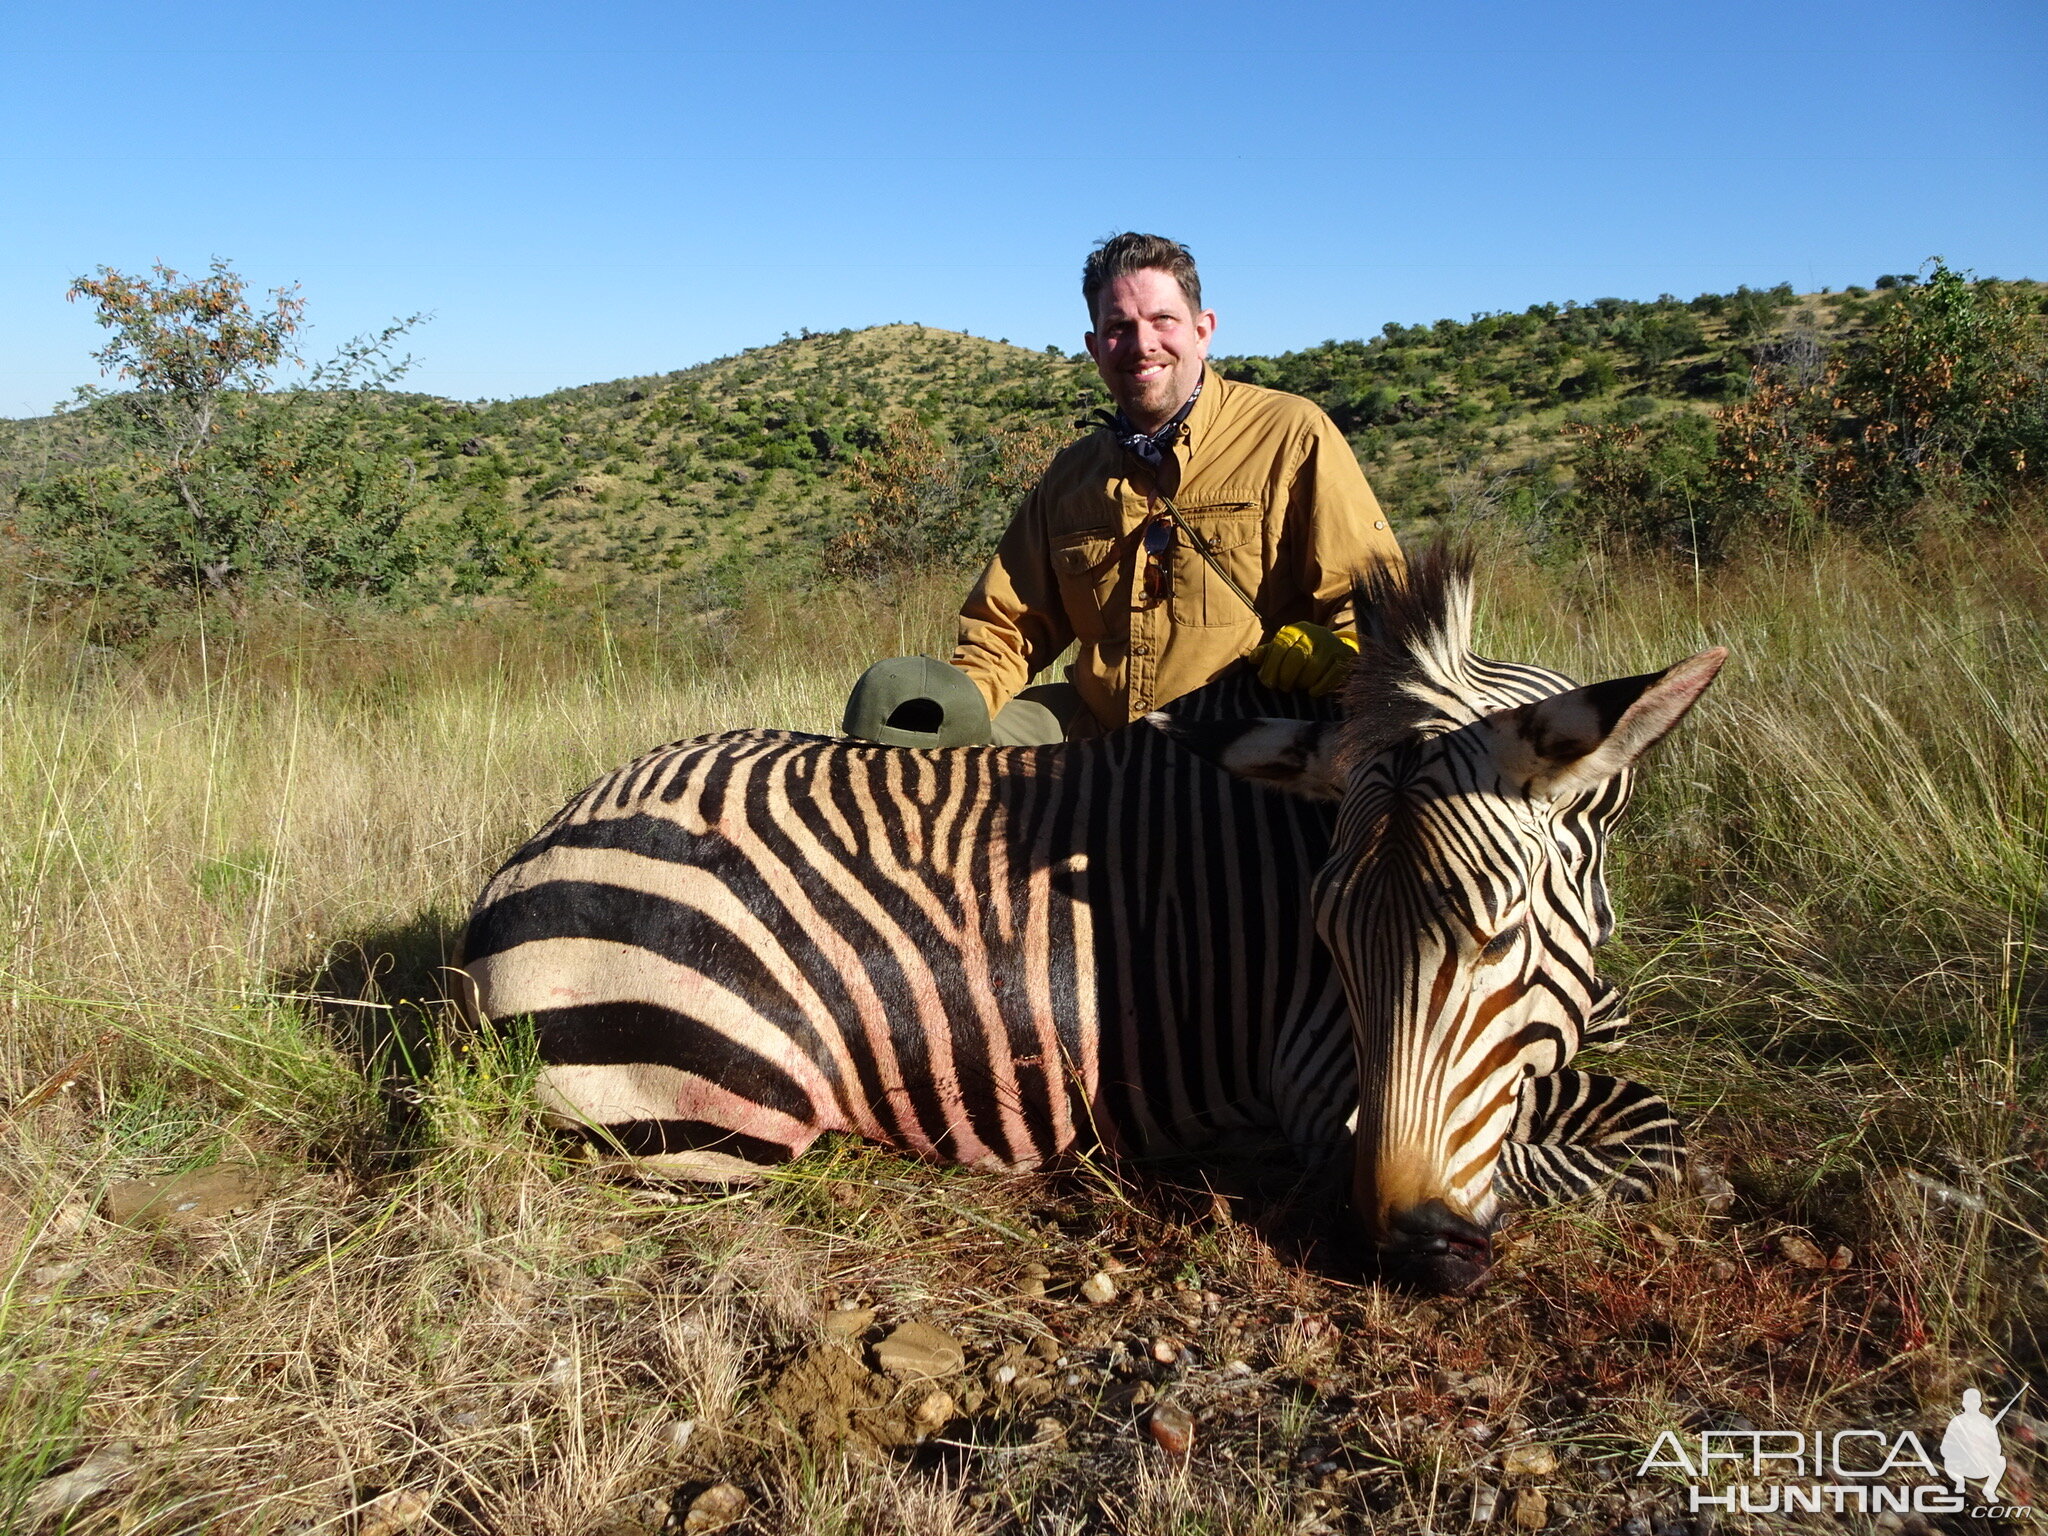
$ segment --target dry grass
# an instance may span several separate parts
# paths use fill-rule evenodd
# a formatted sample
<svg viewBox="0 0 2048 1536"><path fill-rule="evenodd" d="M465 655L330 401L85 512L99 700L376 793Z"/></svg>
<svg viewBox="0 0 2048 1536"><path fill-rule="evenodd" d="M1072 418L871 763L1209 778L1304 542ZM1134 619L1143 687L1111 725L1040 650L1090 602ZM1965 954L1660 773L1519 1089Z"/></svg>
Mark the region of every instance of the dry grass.
<svg viewBox="0 0 2048 1536"><path fill-rule="evenodd" d="M1542 1487L1552 1529L1600 1531L1673 1515L1671 1487L1632 1474L1659 1429L1736 1423L1816 1429L1871 1424L1937 1431L1965 1383L1998 1400L2041 1375L2048 1206L2036 951L2048 785L2048 560L2020 537L1892 564L1850 549L1752 564L1714 576L1489 562L1484 648L1591 676L1643 670L1718 640L1737 652L1726 680L1656 762L1616 853L1616 975L1634 981L1639 1029L1622 1069L1668 1089L1741 1193L1730 1217L1689 1198L1630 1212L1578 1207L1518 1220L1491 1290L1471 1303L1421 1303L1346 1278L1311 1190L974 1177L839 1143L754 1191L674 1201L616 1184L531 1137L519 1041L437 1056L398 1094L379 1042L432 1043L431 976L487 869L571 789L657 740L744 724L830 728L850 678L873 656L937 646L947 592L754 608L656 637L568 617L428 628L271 617L234 644L188 637L135 657L94 652L31 618L0 642L0 1529L24 1528L26 1492L97 1448L133 1442L127 1475L72 1516L75 1531L363 1531L410 1509L420 1531L653 1532L716 1482L740 1487L755 1532L1276 1532L1465 1529L1479 1488ZM866 1457L791 1436L769 1405L835 1303L937 1322L969 1349L952 1419L922 1444ZM260 1163L278 1183L252 1210L180 1228L124 1228L92 1213L108 1182L226 1160ZM1195 1413L1193 1457L1168 1461L1141 1427L1160 1394ZM1547 1444L1559 1465L1541 1480L1501 1473L1505 1446ZM1790 1238L1849 1251L1843 1269L1808 1269ZM1103 1268L1119 1299L1089 1307L1075 1288ZM2009 1432L2019 1482L2040 1471Z"/></svg>

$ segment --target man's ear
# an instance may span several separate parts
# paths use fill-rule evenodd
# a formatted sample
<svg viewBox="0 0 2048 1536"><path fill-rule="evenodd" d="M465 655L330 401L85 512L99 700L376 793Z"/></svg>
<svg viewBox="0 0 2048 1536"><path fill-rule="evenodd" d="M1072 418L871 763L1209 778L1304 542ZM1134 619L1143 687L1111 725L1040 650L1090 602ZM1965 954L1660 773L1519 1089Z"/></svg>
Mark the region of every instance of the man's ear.
<svg viewBox="0 0 2048 1536"><path fill-rule="evenodd" d="M1188 749L1237 777L1311 800L1334 801L1342 797L1344 783L1336 765L1336 728L1333 722L1263 718L1182 721L1160 712L1146 719Z"/></svg>
<svg viewBox="0 0 2048 1536"><path fill-rule="evenodd" d="M1099 338L1092 329L1084 334L1084 346L1091 359L1099 361Z"/></svg>
<svg viewBox="0 0 2048 1536"><path fill-rule="evenodd" d="M1496 737L1496 755L1503 776L1533 796L1567 799L1627 768L1683 718L1718 672L1728 655L1726 648L1714 646L1663 671L1593 684L1491 716L1487 722Z"/></svg>

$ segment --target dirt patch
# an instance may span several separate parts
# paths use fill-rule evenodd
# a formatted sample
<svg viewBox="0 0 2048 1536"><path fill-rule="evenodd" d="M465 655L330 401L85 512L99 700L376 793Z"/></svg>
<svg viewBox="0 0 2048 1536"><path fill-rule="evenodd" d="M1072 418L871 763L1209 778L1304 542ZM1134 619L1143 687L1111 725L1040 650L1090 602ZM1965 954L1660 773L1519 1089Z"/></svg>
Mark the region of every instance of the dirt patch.
<svg viewBox="0 0 2048 1536"><path fill-rule="evenodd" d="M927 1385L902 1388L870 1369L839 1343L824 1343L803 1353L780 1377L766 1399L769 1413L800 1439L817 1449L840 1448L877 1455L921 1440L925 1432L918 1422L918 1409L933 1390Z"/></svg>

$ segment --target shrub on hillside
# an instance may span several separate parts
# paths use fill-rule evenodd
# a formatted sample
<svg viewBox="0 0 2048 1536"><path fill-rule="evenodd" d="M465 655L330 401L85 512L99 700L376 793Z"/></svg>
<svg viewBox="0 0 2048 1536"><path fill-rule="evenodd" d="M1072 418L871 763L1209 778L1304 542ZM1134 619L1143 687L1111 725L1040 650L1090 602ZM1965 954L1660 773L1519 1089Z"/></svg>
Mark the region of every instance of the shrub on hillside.
<svg viewBox="0 0 2048 1536"><path fill-rule="evenodd" d="M419 460L401 446L406 424L381 393L409 367L392 350L419 315L348 344L293 389L270 389L302 329L303 303L292 289L275 290L264 308L250 304L243 278L218 260L207 275L191 279L160 265L143 277L106 269L72 284L71 298L90 298L113 339L94 356L126 390L81 389L73 408L117 451L109 462L61 470L20 488L13 534L32 575L120 616L107 627L132 632L149 628L167 607L201 594L238 603L263 590L392 601L424 595L430 573L454 571L451 585L467 591L530 571L505 523L501 498L473 497L442 523L422 520Z"/></svg>
<svg viewBox="0 0 2048 1536"><path fill-rule="evenodd" d="M1618 420L1578 426L1575 494L1565 505L1563 520L1581 536L1616 536L1630 544L1672 551L1690 558L1712 558L1720 531L1713 513L1715 428L1708 418L1686 413L1656 424Z"/></svg>
<svg viewBox="0 0 2048 1536"><path fill-rule="evenodd" d="M1866 341L1833 356L1813 336L1796 334L1755 350L1749 390L1718 413L1710 445L1686 418L1652 429L1610 423L1582 430L1572 521L1580 533L1682 549L1694 557L1712 557L1746 535L1800 539L1823 527L1889 534L1905 528L1904 513L1933 494L1990 504L2040 483L2048 456L2048 345L2025 297L1936 263L1924 282L1895 283Z"/></svg>
<svg viewBox="0 0 2048 1536"><path fill-rule="evenodd" d="M1056 422L1038 421L961 443L948 440L914 417L904 416L886 426L880 446L853 459L850 474L860 501L826 542L821 561L828 576L861 578L946 566L969 566L986 558L1016 508L1053 454L1071 438L1071 432Z"/></svg>
<svg viewBox="0 0 2048 1536"><path fill-rule="evenodd" d="M1759 527L1784 534L1822 523L1858 528L1888 525L1911 503L1938 490L1972 486L1982 493L2039 480L2048 450L2048 348L2025 303L1993 283L1977 283L1937 262L1924 282L1901 284L1863 346L1835 359L1766 357L1759 363L1752 394L1722 413L1720 466L1732 506Z"/></svg>

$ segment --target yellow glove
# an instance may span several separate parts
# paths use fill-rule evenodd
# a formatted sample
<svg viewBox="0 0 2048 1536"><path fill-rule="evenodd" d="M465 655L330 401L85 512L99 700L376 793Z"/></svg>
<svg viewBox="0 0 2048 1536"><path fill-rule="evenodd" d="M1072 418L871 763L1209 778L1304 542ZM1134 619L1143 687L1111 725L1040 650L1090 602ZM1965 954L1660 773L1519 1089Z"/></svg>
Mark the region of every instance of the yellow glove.
<svg viewBox="0 0 2048 1536"><path fill-rule="evenodd" d="M1271 639L1250 653L1262 684L1281 691L1306 691L1313 696L1324 696L1342 686L1354 665L1358 648L1356 639L1312 623L1290 623L1280 628Z"/></svg>

